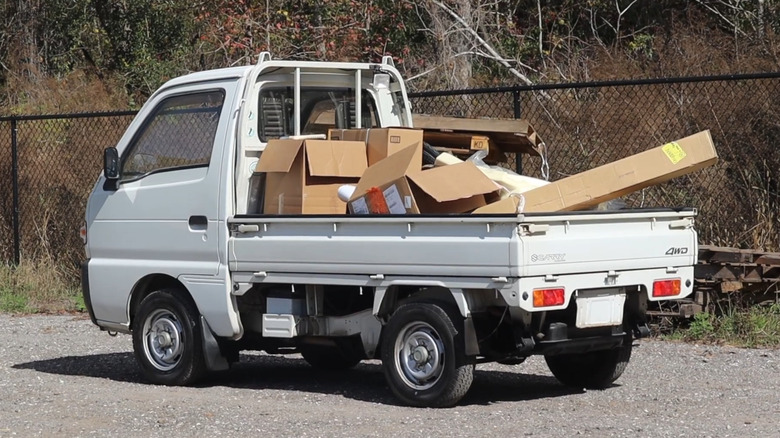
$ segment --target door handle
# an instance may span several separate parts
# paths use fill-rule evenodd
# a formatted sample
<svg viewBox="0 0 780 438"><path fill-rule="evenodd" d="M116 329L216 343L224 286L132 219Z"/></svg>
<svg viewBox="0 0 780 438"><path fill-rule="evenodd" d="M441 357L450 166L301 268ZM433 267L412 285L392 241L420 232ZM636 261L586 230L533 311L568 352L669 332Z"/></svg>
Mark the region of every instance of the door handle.
<svg viewBox="0 0 780 438"><path fill-rule="evenodd" d="M208 221L206 216L198 215L194 215L189 217L188 225L191 231L206 231L207 229Z"/></svg>

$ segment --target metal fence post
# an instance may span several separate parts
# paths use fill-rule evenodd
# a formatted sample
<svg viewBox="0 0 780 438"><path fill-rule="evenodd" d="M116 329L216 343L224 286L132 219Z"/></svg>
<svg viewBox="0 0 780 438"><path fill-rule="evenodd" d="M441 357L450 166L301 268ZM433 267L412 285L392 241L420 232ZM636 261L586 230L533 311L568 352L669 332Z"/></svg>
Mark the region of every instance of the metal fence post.
<svg viewBox="0 0 780 438"><path fill-rule="evenodd" d="M18 165L18 144L17 140L18 120L16 117L10 119L11 127L12 176L13 210L12 216L14 247L14 264L17 265L20 263L20 228L19 211L20 207L19 202L19 188Z"/></svg>
<svg viewBox="0 0 780 438"><path fill-rule="evenodd" d="M513 101L514 119L521 119L520 91L519 90L514 90L512 93L513 97ZM522 153L515 153L515 170L517 174L522 174Z"/></svg>

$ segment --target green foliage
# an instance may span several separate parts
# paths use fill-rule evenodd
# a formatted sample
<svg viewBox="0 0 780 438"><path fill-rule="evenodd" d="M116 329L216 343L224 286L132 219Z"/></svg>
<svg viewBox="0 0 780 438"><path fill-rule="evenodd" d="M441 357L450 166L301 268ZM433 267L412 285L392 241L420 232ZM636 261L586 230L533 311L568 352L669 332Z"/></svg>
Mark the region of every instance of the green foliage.
<svg viewBox="0 0 780 438"><path fill-rule="evenodd" d="M671 0L651 2L589 0L584 2L575 0L478 2L471 0L446 0L442 3L464 17L461 23L433 2L381 0L272 0L261 2L222 0L195 3L182 0L142 0L117 2L106 0L52 0L44 2L0 2L0 12L6 19L0 26L0 83L7 93L27 93L30 100L50 98L18 88L18 82L26 80L39 87L41 77L66 78L78 70L113 86L119 77L132 104L139 104L165 80L190 71L244 64L254 61L260 51L269 51L277 58L317 60L375 60L390 54L406 76L429 75L433 79L414 83L430 86L447 84L457 59L466 59L473 72L470 85L501 85L518 79L479 41L476 35L497 51L500 58L521 63L523 74L533 79L587 79L605 56L626 55L650 74L658 66L682 64L663 60L661 50L682 40L679 33L694 24L710 33L724 36L723 44L732 47L738 38L747 39L753 46L739 42L740 52L775 53L779 44L775 39L780 15L780 5L767 1L759 10L755 3L743 2L736 6ZM621 74L612 67L604 66L606 76Z"/></svg>
<svg viewBox="0 0 780 438"><path fill-rule="evenodd" d="M695 315L690 325L688 336L693 339L700 340L711 340L711 337L714 336L715 327L713 323L714 317L711 313L703 312Z"/></svg>
<svg viewBox="0 0 780 438"><path fill-rule="evenodd" d="M694 316L687 329L677 329L669 338L700 342L716 342L751 348L780 346L780 304L775 303L771 305L759 305L742 308L731 307L722 314L717 316L711 313L700 313Z"/></svg>
<svg viewBox="0 0 780 438"><path fill-rule="evenodd" d="M0 291L0 312L9 313L27 313L27 300L25 296L14 292L9 288L2 288Z"/></svg>

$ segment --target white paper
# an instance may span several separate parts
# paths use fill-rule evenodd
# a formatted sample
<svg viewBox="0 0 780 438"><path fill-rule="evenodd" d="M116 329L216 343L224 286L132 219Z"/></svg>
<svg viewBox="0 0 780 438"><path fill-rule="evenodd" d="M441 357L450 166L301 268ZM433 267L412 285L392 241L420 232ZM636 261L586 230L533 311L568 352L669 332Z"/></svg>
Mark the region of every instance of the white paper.
<svg viewBox="0 0 780 438"><path fill-rule="evenodd" d="M388 209L391 214L406 214L406 208L404 207L404 203L398 190L395 184L394 184L389 187L383 191L383 193Z"/></svg>
<svg viewBox="0 0 780 438"><path fill-rule="evenodd" d="M351 208L352 210L352 214L369 214L369 210L366 202L365 197L360 197L350 203Z"/></svg>

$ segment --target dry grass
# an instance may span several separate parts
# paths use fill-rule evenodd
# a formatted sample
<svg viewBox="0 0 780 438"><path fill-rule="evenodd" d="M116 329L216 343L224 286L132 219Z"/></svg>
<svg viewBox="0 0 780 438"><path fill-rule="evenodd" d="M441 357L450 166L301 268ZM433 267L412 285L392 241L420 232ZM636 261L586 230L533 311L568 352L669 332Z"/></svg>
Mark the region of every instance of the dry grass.
<svg viewBox="0 0 780 438"><path fill-rule="evenodd" d="M18 267L7 264L0 265L0 312L17 313L55 313L83 311L84 306L79 287L74 283L71 273L65 271L53 260L42 258L37 260L22 260Z"/></svg>

